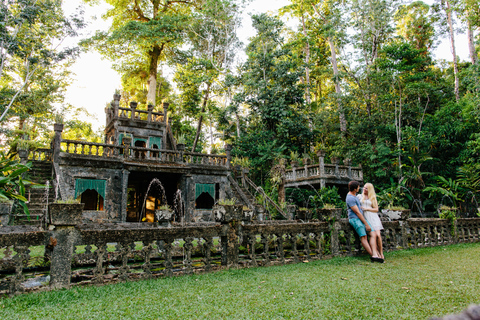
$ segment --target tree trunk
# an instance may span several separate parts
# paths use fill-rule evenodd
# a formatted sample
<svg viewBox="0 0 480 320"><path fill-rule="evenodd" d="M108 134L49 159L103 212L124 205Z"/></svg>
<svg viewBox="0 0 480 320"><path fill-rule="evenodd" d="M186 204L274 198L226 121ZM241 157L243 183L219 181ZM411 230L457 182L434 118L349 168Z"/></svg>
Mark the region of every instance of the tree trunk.
<svg viewBox="0 0 480 320"><path fill-rule="evenodd" d="M339 75L337 62L335 48L333 41L331 37L327 37L331 51L332 61L331 60L334 75L334 79L335 89L337 96L337 102L339 114L340 125L340 129L342 132L346 132L346 121L344 112L340 97L341 97L342 92L340 86L338 76Z"/></svg>
<svg viewBox="0 0 480 320"><path fill-rule="evenodd" d="M452 10L449 1L446 1L447 11L446 9L447 16L447 20L449 28L450 39L451 45L451 49L453 57L454 70L455 84L455 93L456 101L459 101L459 87L458 70L458 66L456 52L455 48L454 33L452 17Z"/></svg>
<svg viewBox="0 0 480 320"><path fill-rule="evenodd" d="M236 119L236 125L237 137L240 138L240 118L238 112L235 113Z"/></svg>
<svg viewBox="0 0 480 320"><path fill-rule="evenodd" d="M309 69L310 49L307 34L304 17L302 14L302 20L303 34L306 40L305 55L305 61L306 67L305 72L306 88L306 92L305 96L307 104L310 105L311 101L310 94L310 80Z"/></svg>
<svg viewBox="0 0 480 320"><path fill-rule="evenodd" d="M210 84L208 84L205 94L202 106L201 113L201 114L198 121L195 139L192 147L192 151L190 152L195 152L196 146L198 142L203 120L203 113L205 112L207 103L209 98L209 94Z"/></svg>
<svg viewBox="0 0 480 320"><path fill-rule="evenodd" d="M477 56L475 49L474 38L474 33L470 20L467 18L467 34L469 47L469 51L472 64L476 64L478 59ZM468 17L469 14L467 12L467 17Z"/></svg>
<svg viewBox="0 0 480 320"><path fill-rule="evenodd" d="M162 49L158 46L154 46L152 50L148 53L149 59L149 71L148 86L147 101L151 103L155 106L156 104L156 98L157 78L157 74L158 62Z"/></svg>

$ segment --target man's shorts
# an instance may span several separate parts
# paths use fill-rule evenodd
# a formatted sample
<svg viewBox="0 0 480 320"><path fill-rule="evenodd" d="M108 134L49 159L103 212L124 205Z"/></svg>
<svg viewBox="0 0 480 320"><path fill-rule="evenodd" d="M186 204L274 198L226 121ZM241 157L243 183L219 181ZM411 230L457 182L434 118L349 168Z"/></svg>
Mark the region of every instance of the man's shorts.
<svg viewBox="0 0 480 320"><path fill-rule="evenodd" d="M367 235L365 226L362 221L358 218L352 218L354 219L349 219L349 222L353 227L359 236L360 237L366 236ZM368 221L367 222L371 229L371 232L375 231Z"/></svg>

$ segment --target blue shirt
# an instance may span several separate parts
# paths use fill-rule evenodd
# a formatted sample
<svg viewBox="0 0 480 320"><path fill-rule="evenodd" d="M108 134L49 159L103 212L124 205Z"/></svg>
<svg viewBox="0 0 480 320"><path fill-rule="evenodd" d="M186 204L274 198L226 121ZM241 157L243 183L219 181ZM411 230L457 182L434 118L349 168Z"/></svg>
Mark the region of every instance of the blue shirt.
<svg viewBox="0 0 480 320"><path fill-rule="evenodd" d="M348 219L350 219L359 218L351 208L352 207L356 205L361 213L363 214L363 212L361 208L361 204L360 200L356 197L348 193L346 198L347 210L348 215Z"/></svg>

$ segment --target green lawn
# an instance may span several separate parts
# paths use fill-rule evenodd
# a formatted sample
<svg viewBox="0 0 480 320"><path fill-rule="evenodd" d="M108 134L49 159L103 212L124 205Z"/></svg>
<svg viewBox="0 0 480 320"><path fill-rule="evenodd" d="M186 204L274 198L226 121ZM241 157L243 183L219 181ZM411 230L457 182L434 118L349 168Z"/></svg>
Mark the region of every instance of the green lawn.
<svg viewBox="0 0 480 320"><path fill-rule="evenodd" d="M386 254L386 264L373 264L365 257L355 258L349 257L284 266L232 270L208 274L128 283L98 287L89 287L24 295L0 300L0 318L5 319L216 319L424 319L437 315L457 313L472 303L480 304L480 243L402 251Z"/></svg>

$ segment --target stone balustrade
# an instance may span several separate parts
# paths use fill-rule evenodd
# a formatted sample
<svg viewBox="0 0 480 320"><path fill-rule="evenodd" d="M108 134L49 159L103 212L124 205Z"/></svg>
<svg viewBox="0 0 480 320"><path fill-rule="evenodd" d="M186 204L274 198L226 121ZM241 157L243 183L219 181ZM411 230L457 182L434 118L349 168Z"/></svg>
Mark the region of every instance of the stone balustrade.
<svg viewBox="0 0 480 320"><path fill-rule="evenodd" d="M39 148L29 152L28 156L28 160L39 161L51 161L52 159L53 153L51 149Z"/></svg>
<svg viewBox="0 0 480 320"><path fill-rule="evenodd" d="M287 183L303 179L320 178L330 178L347 179L361 181L363 180L363 173L361 167L355 167L345 166L330 164L315 164L301 167L297 167L290 169L286 170L285 178Z"/></svg>
<svg viewBox="0 0 480 320"><path fill-rule="evenodd" d="M181 163L191 165L208 165L222 167L227 167L227 155L221 155L197 153L169 150L152 148L116 146L111 144L95 143L62 139L60 144L62 152L69 154L73 154L81 156L97 157L123 159L127 161L130 160L145 160L154 161L162 163Z"/></svg>
<svg viewBox="0 0 480 320"><path fill-rule="evenodd" d="M13 294L55 288L65 288L87 284L102 284L212 271L227 267L241 267L279 265L326 258L336 256L354 255L362 253L358 237L346 219L329 219L325 221L316 220L304 223L293 221L240 222L235 220L209 224L183 225L173 223L173 227L163 228L154 224L142 223L100 224L69 226L57 226L46 231L30 230L25 227L0 227L0 294ZM385 251L446 245L454 243L480 241L480 218L456 219L454 230L450 221L441 219L412 219L384 222L383 242ZM39 274L43 275L42 281L37 280Z"/></svg>
<svg viewBox="0 0 480 320"><path fill-rule="evenodd" d="M123 146L117 146L110 144L97 143L81 141L62 139L60 145L61 151L70 154L82 155L100 157L114 157L119 156L122 152L124 148Z"/></svg>
<svg viewBox="0 0 480 320"><path fill-rule="evenodd" d="M150 123L165 123L167 119L166 113L167 115L168 104L166 103L163 104L164 112L153 112L153 106L148 106L147 109L149 110L143 110L137 109L137 102L131 102L129 108L123 108L119 106L119 102L120 96L114 96L114 101L109 107L105 109L106 113L106 120L107 124L116 119L124 120L143 121Z"/></svg>

